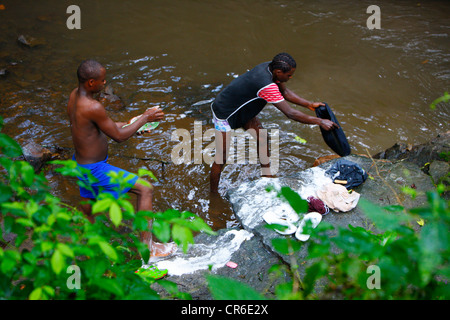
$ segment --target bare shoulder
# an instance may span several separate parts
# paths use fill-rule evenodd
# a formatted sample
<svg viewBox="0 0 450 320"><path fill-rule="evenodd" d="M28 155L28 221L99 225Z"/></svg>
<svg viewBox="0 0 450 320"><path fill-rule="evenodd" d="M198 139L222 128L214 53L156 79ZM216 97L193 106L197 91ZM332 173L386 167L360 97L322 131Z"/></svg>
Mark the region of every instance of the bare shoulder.
<svg viewBox="0 0 450 320"><path fill-rule="evenodd" d="M104 112L105 110L102 104L98 101L94 99L86 97L87 96L79 96L76 103L77 104L77 108L81 109L85 112L89 113L93 113Z"/></svg>

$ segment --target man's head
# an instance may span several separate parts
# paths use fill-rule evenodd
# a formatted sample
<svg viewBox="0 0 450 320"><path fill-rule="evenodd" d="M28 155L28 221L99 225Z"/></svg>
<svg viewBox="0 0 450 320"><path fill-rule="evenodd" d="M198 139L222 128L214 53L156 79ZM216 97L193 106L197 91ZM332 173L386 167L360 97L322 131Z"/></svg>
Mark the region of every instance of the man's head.
<svg viewBox="0 0 450 320"><path fill-rule="evenodd" d="M287 53L279 53L274 57L272 61L269 65L269 68L272 73L275 80L282 82L287 82L293 75L296 69L296 63L294 59Z"/></svg>
<svg viewBox="0 0 450 320"><path fill-rule="evenodd" d="M79 82L79 84L84 86L88 90L95 93L100 92L104 87L106 83L105 77L106 75L106 69L98 62L92 59L88 59L83 61L80 65L77 70L77 74Z"/></svg>

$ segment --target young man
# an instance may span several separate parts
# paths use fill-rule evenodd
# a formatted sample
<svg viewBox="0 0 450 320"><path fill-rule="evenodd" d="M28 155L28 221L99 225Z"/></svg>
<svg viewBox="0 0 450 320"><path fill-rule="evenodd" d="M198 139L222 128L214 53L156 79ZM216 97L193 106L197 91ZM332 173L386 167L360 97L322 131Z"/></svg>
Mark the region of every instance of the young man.
<svg viewBox="0 0 450 320"><path fill-rule="evenodd" d="M94 60L85 60L79 66L77 72L79 83L78 88L74 89L70 95L67 110L70 121L70 125L73 143L75 148L75 153L73 157L80 167L87 168L98 181L90 185L96 194L80 186L80 194L83 202L96 198L100 190L112 194L118 199L117 189L118 185L111 182L107 174L111 171L124 173L124 177L129 177L131 186L119 192L123 193L130 192L137 195L137 210L152 210L152 200L153 192L152 188L140 184L137 176L122 169L113 166L107 163L108 153L108 137L117 142L122 142L130 138L142 126L146 123L163 119L164 114L158 107L147 109L138 120L123 128L126 123L114 122L107 114L103 105L94 98L94 94L100 92L105 86L106 69L98 62ZM141 233L141 241L148 244L152 257L168 256L177 248L172 244L162 244L153 241L151 230L152 222L149 220L149 230ZM94 221L89 204L84 204L82 209L92 223Z"/></svg>
<svg viewBox="0 0 450 320"><path fill-rule="evenodd" d="M302 123L315 124L328 131L339 127L332 121L307 115L291 107L288 102L293 103L312 110L324 104L319 102L311 102L298 96L287 88L285 84L293 75L296 69L296 62L288 53L280 53L274 57L272 61L263 63L235 79L219 94L211 106L216 133L216 150L215 161L211 167L210 180L210 191L217 194L221 172L226 161L229 147L232 129L244 128L254 135L258 145L258 150L267 150L267 139L261 136L259 131L263 128L257 117L267 103L271 103L289 118ZM260 163L263 170L263 176L271 176L268 163ZM259 154L259 158L268 156Z"/></svg>

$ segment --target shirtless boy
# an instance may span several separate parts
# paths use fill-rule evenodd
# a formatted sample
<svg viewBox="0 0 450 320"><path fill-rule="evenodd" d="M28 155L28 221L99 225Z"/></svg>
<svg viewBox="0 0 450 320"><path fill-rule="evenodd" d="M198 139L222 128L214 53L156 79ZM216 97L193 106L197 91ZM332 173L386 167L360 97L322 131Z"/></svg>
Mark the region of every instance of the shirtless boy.
<svg viewBox="0 0 450 320"><path fill-rule="evenodd" d="M85 60L79 66L77 72L79 83L78 87L71 92L67 109L75 152L73 158L80 166L88 169L99 181L90 185L96 194L80 186L80 193L82 201L86 202L97 197L99 191L111 193L118 199L117 184L112 183L107 173L111 171L123 172L125 177L131 176L129 181L130 187L120 190L121 193L130 192L137 195L137 210L152 210L153 189L140 183L138 176L116 167L107 163L108 153L108 137L119 143L127 140L136 133L138 129L146 123L163 119L164 114L158 107L147 109L138 120L123 128L126 123L114 122L107 114L103 105L95 99L94 95L102 90L106 83L106 69L98 62L94 60ZM167 256L176 250L175 245L158 243L153 241L151 231L152 221L149 221L149 230L141 233L140 237L142 242L147 244L151 253L151 257ZM82 209L92 223L94 221L89 204L83 204Z"/></svg>

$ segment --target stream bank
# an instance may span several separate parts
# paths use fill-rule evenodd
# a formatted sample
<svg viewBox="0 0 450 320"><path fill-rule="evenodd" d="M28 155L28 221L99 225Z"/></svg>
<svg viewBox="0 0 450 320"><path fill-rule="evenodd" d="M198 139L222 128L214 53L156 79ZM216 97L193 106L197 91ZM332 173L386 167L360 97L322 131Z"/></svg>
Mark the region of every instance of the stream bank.
<svg viewBox="0 0 450 320"><path fill-rule="evenodd" d="M442 155L448 155L450 150L450 132L446 132L424 144L413 146L398 144L372 157L360 155L352 155L342 158L333 159L322 164L285 177L271 178L262 178L244 183L238 187L228 191L227 196L241 224L241 228L225 229L219 231L217 236L199 234L187 254L177 253L170 258L157 262L158 267L169 269L169 275L166 279L175 282L181 291L190 293L195 300L208 300L212 298L208 290L205 275L211 273L235 279L246 284L269 297L273 297L275 285L288 280L288 274L274 280L267 271L275 264L290 264L290 258L275 251L271 243L272 239L283 236L266 228L262 215L269 210L285 205L280 198L276 197L275 191L268 192L266 188L271 185L276 189L282 186L288 186L303 197L313 192L327 181L324 172L340 159L346 159L358 164L369 174L369 179L354 189L361 197L381 206L399 204L398 200L406 208L418 207L426 203L425 192L433 189L436 183L449 176L449 160ZM322 220L336 226L357 226L373 230L377 227L364 215L360 208L358 206L347 212L335 212L331 210ZM307 241L295 255L300 266L304 263L307 252ZM413 199L401 192L402 187L409 187L417 190L417 196ZM236 269L225 265L229 261L237 263ZM419 231L420 225L414 226Z"/></svg>

